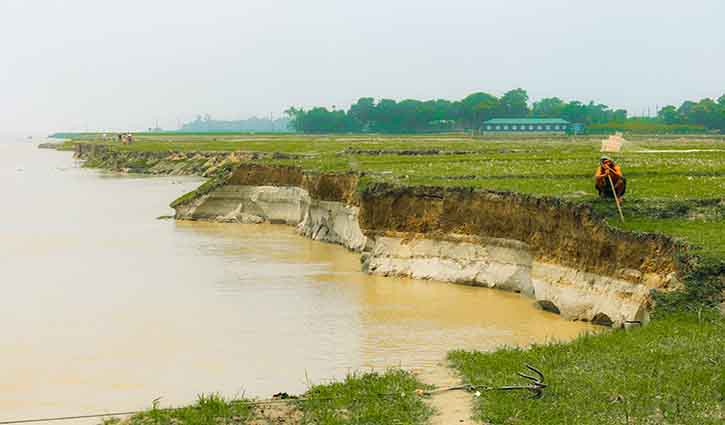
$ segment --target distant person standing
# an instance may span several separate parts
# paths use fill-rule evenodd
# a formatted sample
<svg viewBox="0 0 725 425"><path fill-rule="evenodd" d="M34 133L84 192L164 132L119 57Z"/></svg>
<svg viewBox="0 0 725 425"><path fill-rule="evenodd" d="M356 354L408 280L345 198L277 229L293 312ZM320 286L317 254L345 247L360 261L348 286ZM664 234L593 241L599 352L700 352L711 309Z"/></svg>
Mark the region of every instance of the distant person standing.
<svg viewBox="0 0 725 425"><path fill-rule="evenodd" d="M614 198L616 192L617 198L621 200L626 190L626 180L623 174L620 166L615 163L612 159L606 156L602 156L600 159L600 164L595 173L595 186L601 198Z"/></svg>

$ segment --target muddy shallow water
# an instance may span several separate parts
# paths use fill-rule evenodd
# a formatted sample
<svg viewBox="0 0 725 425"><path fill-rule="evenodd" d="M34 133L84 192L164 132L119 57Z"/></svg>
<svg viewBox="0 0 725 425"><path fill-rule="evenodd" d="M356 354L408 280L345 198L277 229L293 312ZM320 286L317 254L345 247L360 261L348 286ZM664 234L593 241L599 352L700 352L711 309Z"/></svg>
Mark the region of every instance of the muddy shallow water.
<svg viewBox="0 0 725 425"><path fill-rule="evenodd" d="M0 365L0 420L142 408L159 396L163 405L185 403L205 392L267 396L277 391L302 392L310 382L321 382L355 370L393 366L421 368L435 364L452 348L489 349L498 346L570 338L591 328L533 308L531 300L506 292L434 282L371 276L360 273L358 256L339 247L297 237L292 227L265 225L228 225L160 220L155 217L172 213L166 204L199 184L199 178L118 176L79 168L69 153L36 149L31 143L0 140L0 177L4 187L0 221Z"/></svg>

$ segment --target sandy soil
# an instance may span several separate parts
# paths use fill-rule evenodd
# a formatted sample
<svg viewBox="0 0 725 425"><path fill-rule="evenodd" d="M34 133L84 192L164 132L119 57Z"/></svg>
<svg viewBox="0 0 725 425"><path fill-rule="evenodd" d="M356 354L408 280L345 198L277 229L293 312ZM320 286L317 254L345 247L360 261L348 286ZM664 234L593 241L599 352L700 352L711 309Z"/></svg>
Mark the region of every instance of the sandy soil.
<svg viewBox="0 0 725 425"><path fill-rule="evenodd" d="M473 425L477 423L472 419L472 408L473 400L472 396L469 392L461 390L449 391L432 395L428 403L436 410L436 414L431 420L431 425L450 425L454 424L467 425ZM445 360L442 360L434 367L413 371L423 383L433 385L437 388L442 388L460 385L462 383L459 377L455 375L454 371L448 367Z"/></svg>
<svg viewBox="0 0 725 425"><path fill-rule="evenodd" d="M293 403L281 403L262 404L257 406L254 411L254 418L246 424L250 425L295 425L301 423L302 415L301 411L295 407Z"/></svg>

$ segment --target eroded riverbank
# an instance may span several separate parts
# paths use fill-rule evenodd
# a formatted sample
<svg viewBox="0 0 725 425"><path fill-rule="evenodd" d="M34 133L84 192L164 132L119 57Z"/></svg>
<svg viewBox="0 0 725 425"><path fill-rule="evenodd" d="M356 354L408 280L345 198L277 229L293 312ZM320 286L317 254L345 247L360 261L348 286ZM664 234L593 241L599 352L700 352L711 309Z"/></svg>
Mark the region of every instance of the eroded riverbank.
<svg viewBox="0 0 725 425"><path fill-rule="evenodd" d="M177 218L245 223L271 222L295 225L300 233L309 238L342 245L353 251L362 252L363 271L388 276L403 276L506 289L535 298L541 307L560 314L565 318L621 327L628 322L646 323L652 304L651 290L669 291L680 288L678 273L682 271L685 245L665 236L616 230L594 216L590 209L549 198L537 198L516 193L433 187L397 187L376 183L359 191L360 176L352 173L342 174L305 173L301 168L268 166L248 163L236 166L230 173L173 202Z"/></svg>
<svg viewBox="0 0 725 425"><path fill-rule="evenodd" d="M30 145L4 145L0 168L9 199L0 224L0 247L3 275L2 290L9 301L0 313L3 336L0 360L13 367L5 370L0 381L0 410L7 419L142 408L161 395L162 405L191 403L199 393L215 392L265 397L280 391L304 393L307 377L315 383L342 377L350 371L397 366L420 370L436 363L453 347L489 350L497 346L570 339L593 328L585 324L562 321L558 316L532 308L530 300L511 293L411 279L388 278L360 273L358 255L338 246L301 238L292 227L162 221L154 218L168 213L167 202L199 185L199 179L108 174L82 168L67 154L37 149Z"/></svg>
<svg viewBox="0 0 725 425"><path fill-rule="evenodd" d="M177 218L242 223L272 222L296 225L300 233L309 238L337 244L362 253L363 271L389 276L403 276L499 288L525 294L535 299L541 307L570 320L581 320L619 327L629 322L646 323L653 305L653 291L666 292L682 288L681 279L689 266L687 245L667 236L618 230L610 226L585 205L576 205L557 199L507 192L423 186L402 187L372 182L359 172L331 173L309 172L295 166L271 166L258 163L265 158L288 154L245 152L200 152L180 153L135 151L119 152L102 145L77 144L75 156L88 160L89 165L117 169L133 169L137 167L151 173L192 173L216 176L201 187L173 202Z"/></svg>

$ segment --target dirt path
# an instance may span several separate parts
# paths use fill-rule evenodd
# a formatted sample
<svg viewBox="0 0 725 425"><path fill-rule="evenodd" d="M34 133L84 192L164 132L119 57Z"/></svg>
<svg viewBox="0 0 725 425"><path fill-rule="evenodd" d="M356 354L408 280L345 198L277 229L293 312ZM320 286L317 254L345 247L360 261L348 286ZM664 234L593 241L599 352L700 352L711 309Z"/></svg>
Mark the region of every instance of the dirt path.
<svg viewBox="0 0 725 425"><path fill-rule="evenodd" d="M437 413L431 420L431 425L473 425L478 423L472 420L473 396L466 391L457 390L435 394L430 399L429 404L435 409ZM455 375L452 369L447 366L446 360L441 360L436 366L414 371L421 381L427 384L433 385L439 388L454 386L462 384L459 377Z"/></svg>
<svg viewBox="0 0 725 425"><path fill-rule="evenodd" d="M254 408L254 418L246 424L248 425L299 425L302 421L302 412L291 402L289 403L278 403L266 405L260 405Z"/></svg>

